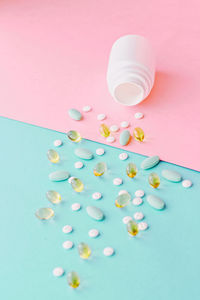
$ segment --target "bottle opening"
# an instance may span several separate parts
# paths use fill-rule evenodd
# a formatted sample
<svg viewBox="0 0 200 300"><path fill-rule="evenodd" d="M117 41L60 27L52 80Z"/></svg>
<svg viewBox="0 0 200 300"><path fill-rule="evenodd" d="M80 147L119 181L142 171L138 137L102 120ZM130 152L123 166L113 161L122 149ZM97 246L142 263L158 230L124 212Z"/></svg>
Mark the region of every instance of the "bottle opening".
<svg viewBox="0 0 200 300"><path fill-rule="evenodd" d="M141 86L135 83L128 82L118 85L114 90L114 97L116 101L124 105L125 105L129 106L138 104L143 99L144 93L144 92Z"/></svg>

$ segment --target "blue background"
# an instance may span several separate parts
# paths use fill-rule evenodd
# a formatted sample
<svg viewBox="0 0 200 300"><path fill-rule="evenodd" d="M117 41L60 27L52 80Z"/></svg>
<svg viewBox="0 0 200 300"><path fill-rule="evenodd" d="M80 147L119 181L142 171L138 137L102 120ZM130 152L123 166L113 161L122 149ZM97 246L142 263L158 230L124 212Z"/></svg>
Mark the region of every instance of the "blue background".
<svg viewBox="0 0 200 300"><path fill-rule="evenodd" d="M133 161L139 167L144 157L133 153L129 153L129 159L125 161L120 161L118 156L122 151L116 148L89 141L83 140L80 145L93 151L95 158L90 161L84 161L85 167L78 170L74 168L74 163L79 160L74 154L75 145L66 140L65 134L29 125L15 121L1 118L0 123L1 132L0 147L1 151L0 162L1 169L0 178L1 185L0 218L1 243L0 250L1 265L0 270L0 289L1 299L11 300L15 299L26 300L46 299L50 300L79 299L92 300L109 299L118 300L124 298L142 300L195 300L200 299L200 287L199 283L200 271L200 241L199 237L200 223L200 174L194 171L163 162L151 170L147 171L140 170L136 178L132 180L125 175L125 168L128 162ZM153 193L165 201L167 208L163 211L154 211L146 202L145 196L143 206L137 207L130 205L124 209L115 208L114 202L119 190L127 189L133 197L136 189L144 189L146 194ZM160 174L163 168L170 168L180 172L184 179L191 179L194 185L189 189L184 189L180 183L171 183L161 178L161 184L159 189L155 191L148 185L148 175L152 170ZM140 233L136 238L130 238L126 231L126 227L122 222L122 218L127 215L132 216L135 211L142 211L145 215L145 220L149 225L149 230ZM55 183L49 181L48 174L56 169L64 169L69 171L71 175L82 179L85 185L85 191L79 195L75 193L67 181ZM61 157L61 162L57 165L53 165L47 160L46 153L49 148L53 148L54 139L63 139L64 145L57 149ZM96 205L104 211L106 217L103 222L96 222L88 217L85 210L87 205ZM52 207L56 210L54 219L47 221L39 221L34 214L39 207ZM90 260L84 261L79 258L77 251L77 244L82 241L88 243L92 250L92 256ZM67 284L66 277L67 272L73 270L77 271L81 279L80 287L76 290L71 289ZM109 170L107 174L101 178L96 178L92 173L92 169L99 160L107 162ZM45 197L46 190L54 189L61 193L63 200L60 205L52 205ZM55 278L52 274L53 267L62 266L66 272L62 278ZM106 257L101 253L106 246L114 247L116 254L111 257ZM88 230L92 228L98 228L101 234L97 239L88 238ZM74 248L68 251L62 248L62 243L66 240L71 240L76 244ZM66 236L62 231L62 227L67 224L73 225L74 232ZM82 206L81 210L76 213L70 209L73 202L80 202ZM100 200L93 200L91 196L94 191L100 191L104 197ZM112 180L116 177L122 177L124 182L122 186L114 186ZM106 152L104 156L98 158L94 151L99 147L103 147Z"/></svg>

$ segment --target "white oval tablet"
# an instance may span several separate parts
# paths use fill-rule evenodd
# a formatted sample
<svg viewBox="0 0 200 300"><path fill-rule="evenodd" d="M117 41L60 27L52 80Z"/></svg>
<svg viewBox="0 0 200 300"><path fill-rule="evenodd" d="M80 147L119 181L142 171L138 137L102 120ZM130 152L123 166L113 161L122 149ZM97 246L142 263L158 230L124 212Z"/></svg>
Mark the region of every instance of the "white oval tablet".
<svg viewBox="0 0 200 300"><path fill-rule="evenodd" d="M101 121L105 119L106 119L106 115L104 114L98 114L97 119L97 120Z"/></svg>
<svg viewBox="0 0 200 300"><path fill-rule="evenodd" d="M138 226L139 231L143 231L147 229L148 228L148 224L145 222L140 222L139 221Z"/></svg>
<svg viewBox="0 0 200 300"><path fill-rule="evenodd" d="M134 117L136 118L134 119L142 119L144 116L144 114L140 112L136 112L138 113L135 113Z"/></svg>
<svg viewBox="0 0 200 300"><path fill-rule="evenodd" d="M102 148L98 148L97 150L96 148L96 154L100 156L102 156L105 152L106 151Z"/></svg>
<svg viewBox="0 0 200 300"><path fill-rule="evenodd" d="M88 106L85 106L81 109L85 112L90 112L92 108L91 106L87 105Z"/></svg>
<svg viewBox="0 0 200 300"><path fill-rule="evenodd" d="M121 185L123 182L124 181L120 178L117 178L113 179L113 184L116 185Z"/></svg>
<svg viewBox="0 0 200 300"><path fill-rule="evenodd" d="M143 190L138 190L135 192L135 196L138 197L143 197L145 193L144 192Z"/></svg>
<svg viewBox="0 0 200 300"><path fill-rule="evenodd" d="M97 238L95 237L99 236L99 231L96 229L91 229L90 231L89 229L88 235L92 238Z"/></svg>
<svg viewBox="0 0 200 300"><path fill-rule="evenodd" d="M106 247L105 249L104 247L103 254L106 256L112 256L114 253L114 249L111 247Z"/></svg>
<svg viewBox="0 0 200 300"><path fill-rule="evenodd" d="M132 201L133 205L138 206L142 204L143 202L142 198L138 197L135 197Z"/></svg>
<svg viewBox="0 0 200 300"><path fill-rule="evenodd" d="M63 144L62 140L58 140L60 139L54 141L54 146L57 147L61 146Z"/></svg>
<svg viewBox="0 0 200 300"><path fill-rule="evenodd" d="M75 211L76 211L80 210L81 206L79 203L73 203L71 207L72 210Z"/></svg>
<svg viewBox="0 0 200 300"><path fill-rule="evenodd" d="M128 121L124 121L120 123L120 126L123 128L128 128L130 124Z"/></svg>
<svg viewBox="0 0 200 300"><path fill-rule="evenodd" d="M92 198L95 200L97 200L101 199L102 195L100 192L96 192L92 194Z"/></svg>
<svg viewBox="0 0 200 300"><path fill-rule="evenodd" d="M81 161L77 161L78 162L75 162L74 166L76 167L74 168L81 169L83 167L83 163Z"/></svg>
<svg viewBox="0 0 200 300"><path fill-rule="evenodd" d="M73 229L71 225L65 225L62 229L63 233L71 233Z"/></svg>
<svg viewBox="0 0 200 300"><path fill-rule="evenodd" d="M72 248L74 244L72 243L74 242L68 240L64 242L63 243L62 245L64 249L68 249L67 250Z"/></svg>
<svg viewBox="0 0 200 300"><path fill-rule="evenodd" d="M64 269L60 267L55 267L57 268L54 268L52 272L55 277L59 277L63 275L64 273Z"/></svg>
<svg viewBox="0 0 200 300"><path fill-rule="evenodd" d="M71 185L71 181L76 177L70 177L68 180L68 181Z"/></svg>
<svg viewBox="0 0 200 300"><path fill-rule="evenodd" d="M133 215L135 220L142 220L144 218L144 214L141 212L135 212L134 215Z"/></svg>
<svg viewBox="0 0 200 300"><path fill-rule="evenodd" d="M119 159L122 160L126 160L128 158L128 154L126 153L123 153L119 154Z"/></svg>
<svg viewBox="0 0 200 300"><path fill-rule="evenodd" d="M189 180L183 180L182 183L182 185L184 188L188 188L192 186L192 182Z"/></svg>
<svg viewBox="0 0 200 300"><path fill-rule="evenodd" d="M133 219L129 216L125 216L125 218L124 216L122 220L124 224L126 224L131 220Z"/></svg>
<svg viewBox="0 0 200 300"><path fill-rule="evenodd" d="M110 131L113 132L117 132L119 130L119 126L115 125L111 125L113 126L110 126Z"/></svg>
<svg viewBox="0 0 200 300"><path fill-rule="evenodd" d="M129 192L126 190L120 190L118 194L119 195L121 195L124 194Z"/></svg>
<svg viewBox="0 0 200 300"><path fill-rule="evenodd" d="M115 137L111 136L110 136L106 138L106 141L109 143L113 143L115 141Z"/></svg>

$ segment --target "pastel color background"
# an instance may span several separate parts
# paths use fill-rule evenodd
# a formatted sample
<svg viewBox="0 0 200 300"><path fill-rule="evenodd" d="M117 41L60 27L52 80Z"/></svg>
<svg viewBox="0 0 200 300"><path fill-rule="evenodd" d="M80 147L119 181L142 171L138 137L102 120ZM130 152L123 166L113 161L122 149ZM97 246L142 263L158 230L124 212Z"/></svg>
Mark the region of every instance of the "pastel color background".
<svg viewBox="0 0 200 300"><path fill-rule="evenodd" d="M75 145L68 142L64 134L6 119L0 117L0 125L2 132L7 133L0 139L1 159L1 177L0 225L1 239L0 256L1 260L0 275L0 291L1 299L10 300L16 299L27 300L83 299L92 300L110 299L165 300L199 300L200 289L199 282L200 273L199 262L200 245L199 236L200 220L199 216L200 206L199 196L200 192L200 173L168 163L162 162L154 169L160 176L162 168L169 168L180 172L184 179L189 177L193 182L193 186L189 189L184 189L180 183L171 183L162 179L160 187L157 191L152 191L147 182L148 175L151 171L140 171L133 181L125 175L125 167L128 162L133 161L139 166L144 157L130 152L128 161L121 161L117 158L121 150L94 142L84 140L81 145L88 148L95 154L95 159L84 163L85 167L80 170L74 169L74 164L77 160L73 152ZM155 193L165 201L167 208L163 211L156 211L149 207L144 196L144 204L137 208L131 205L126 209L117 209L114 204L115 197L120 189L127 189L133 197L135 190L143 188L146 194ZM66 169L73 175L83 180L86 188L84 194L78 195L72 191L68 182L53 183L48 180L48 174L57 169ZM145 220L149 225L149 229L141 234L136 238L129 238L122 220L125 215L131 215L138 210L145 214ZM66 284L66 274L61 278L52 277L52 269L57 266L62 266L66 272L74 269L80 274L81 282L80 288L74 291ZM60 165L56 166L49 163L46 156L47 150L53 147L53 141L59 138L64 141L64 145L58 149L61 159ZM55 207L55 219L44 222L39 221L34 215L37 208L47 206ZM87 216L85 209L87 205L96 205L104 211L106 217L104 222L95 222ZM93 251L92 259L88 261L82 261L78 256L76 247L79 241L84 241L90 245ZM109 169L109 173L102 178L95 178L92 173L93 166L98 162L103 160L107 162ZM47 201L45 194L48 189L56 189L63 196L63 201L60 205L54 206ZM102 249L107 246L113 246L117 254L110 258L102 256ZM95 240L89 238L87 232L94 227L98 228L102 235ZM75 243L75 248L68 252L62 248L62 243L69 238ZM65 224L72 224L74 232L66 236L61 229ZM83 209L78 212L72 212L70 207L73 202L80 202ZM116 177L122 177L124 181L122 186L113 186L112 179ZM96 191L100 191L103 195L102 200L96 201L92 199L91 194ZM103 157L97 157L95 153L96 148L103 146L106 152Z"/></svg>
<svg viewBox="0 0 200 300"><path fill-rule="evenodd" d="M16 1L1 0L0 5L0 83L1 115L14 119L63 132L73 128L79 130L85 138L97 141L104 142L98 132L98 123L95 116L99 113L106 113L108 117L108 126L128 119L133 127L140 124L146 133L147 140L143 145L131 142L127 149L137 153L148 155L157 154L164 160L200 171L199 147L200 135L200 124L199 120L200 104L199 98L200 92L200 58L199 21L200 17L199 2L195 0L176 1L172 0L162 1L154 0L150 1L142 0L138 1L126 0L79 1L65 0L36 0L32 1L22 0ZM155 86L151 94L147 100L136 107L128 108L115 103L109 94L106 83L106 74L109 52L114 41L121 36L129 33L145 35L152 42L157 56L157 72ZM87 104L93 105L93 113L84 116L84 122L76 123L67 118L67 110L72 107L80 109ZM145 113L145 118L139 123L134 120L133 114L138 111ZM118 141L114 145L119 147Z"/></svg>

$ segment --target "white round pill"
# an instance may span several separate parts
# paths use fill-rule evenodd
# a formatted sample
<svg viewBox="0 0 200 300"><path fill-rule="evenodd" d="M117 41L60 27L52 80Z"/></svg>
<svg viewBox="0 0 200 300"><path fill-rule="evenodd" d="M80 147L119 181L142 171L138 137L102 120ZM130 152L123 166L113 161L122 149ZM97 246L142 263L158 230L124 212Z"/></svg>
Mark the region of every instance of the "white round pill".
<svg viewBox="0 0 200 300"><path fill-rule="evenodd" d="M106 138L106 140L108 143L112 143L115 142L115 137L111 136L110 136Z"/></svg>
<svg viewBox="0 0 200 300"><path fill-rule="evenodd" d="M71 185L72 180L76 177L70 177L68 180L68 181Z"/></svg>
<svg viewBox="0 0 200 300"><path fill-rule="evenodd" d="M105 119L106 119L106 115L104 114L98 114L97 119L97 120L101 121Z"/></svg>
<svg viewBox="0 0 200 300"><path fill-rule="evenodd" d="M64 242L63 243L62 245L64 249L68 249L67 250L72 248L74 244L72 243L74 242L68 240Z"/></svg>
<svg viewBox="0 0 200 300"><path fill-rule="evenodd" d="M95 237L99 236L99 231L96 229L91 229L90 231L89 229L88 235L92 238L97 238Z"/></svg>
<svg viewBox="0 0 200 300"><path fill-rule="evenodd" d="M61 146L63 144L62 140L58 140L60 139L54 141L54 146L57 147Z"/></svg>
<svg viewBox="0 0 200 300"><path fill-rule="evenodd" d="M143 190L138 190L135 192L135 196L138 197L143 197L145 193L144 192Z"/></svg>
<svg viewBox="0 0 200 300"><path fill-rule="evenodd" d="M113 179L113 184L116 185L121 185L123 182L124 181L120 178L117 178Z"/></svg>
<svg viewBox="0 0 200 300"><path fill-rule="evenodd" d="M76 167L74 168L80 169L84 166L82 162L81 161L77 161L78 162L75 162L74 166Z"/></svg>
<svg viewBox="0 0 200 300"><path fill-rule="evenodd" d="M120 190L118 194L119 195L125 194L129 192L126 190Z"/></svg>
<svg viewBox="0 0 200 300"><path fill-rule="evenodd" d="M130 124L128 121L124 121L120 123L120 126L123 128L128 128Z"/></svg>
<svg viewBox="0 0 200 300"><path fill-rule="evenodd" d="M134 117L137 119L142 119L144 116L144 114L140 112L136 112L138 113L135 113Z"/></svg>
<svg viewBox="0 0 200 300"><path fill-rule="evenodd" d="M134 215L133 215L135 220L142 220L144 218L144 214L141 212L135 212Z"/></svg>
<svg viewBox="0 0 200 300"><path fill-rule="evenodd" d="M139 221L138 226L139 231L143 231L147 229L148 228L148 224L145 222L140 222Z"/></svg>
<svg viewBox="0 0 200 300"><path fill-rule="evenodd" d="M188 188L192 186L192 182L189 180L183 180L182 183L182 185L184 188Z"/></svg>
<svg viewBox="0 0 200 300"><path fill-rule="evenodd" d="M103 254L106 256L112 256L114 253L114 249L111 247L106 247L105 249L104 247Z"/></svg>
<svg viewBox="0 0 200 300"><path fill-rule="evenodd" d="M133 219L129 216L125 216L125 218L124 216L122 220L124 224L126 224L131 220Z"/></svg>
<svg viewBox="0 0 200 300"><path fill-rule="evenodd" d="M57 268L54 268L52 272L55 277L59 277L63 275L64 273L64 269L60 267L55 267Z"/></svg>
<svg viewBox="0 0 200 300"><path fill-rule="evenodd" d="M122 160L126 160L128 158L128 154L126 153L123 153L119 154L119 159Z"/></svg>
<svg viewBox="0 0 200 300"><path fill-rule="evenodd" d="M97 150L96 148L96 154L100 156L102 156L105 152L106 151L102 148L98 148Z"/></svg>
<svg viewBox="0 0 200 300"><path fill-rule="evenodd" d="M63 233L71 233L73 229L71 225L65 225L62 229Z"/></svg>
<svg viewBox="0 0 200 300"><path fill-rule="evenodd" d="M71 207L72 210L75 211L76 211L80 210L81 206L79 203L73 203Z"/></svg>
<svg viewBox="0 0 200 300"><path fill-rule="evenodd" d="M142 198L138 197L135 197L132 201L133 205L138 206L142 204L143 202Z"/></svg>
<svg viewBox="0 0 200 300"><path fill-rule="evenodd" d="M100 192L96 192L92 194L92 198L95 200L97 200L101 199L102 195Z"/></svg>
<svg viewBox="0 0 200 300"><path fill-rule="evenodd" d="M88 106L85 106L81 109L85 112L90 112L92 108L91 106L87 105Z"/></svg>
<svg viewBox="0 0 200 300"><path fill-rule="evenodd" d="M115 125L111 125L113 126L110 126L110 131L113 132L117 132L119 130L119 126Z"/></svg>

